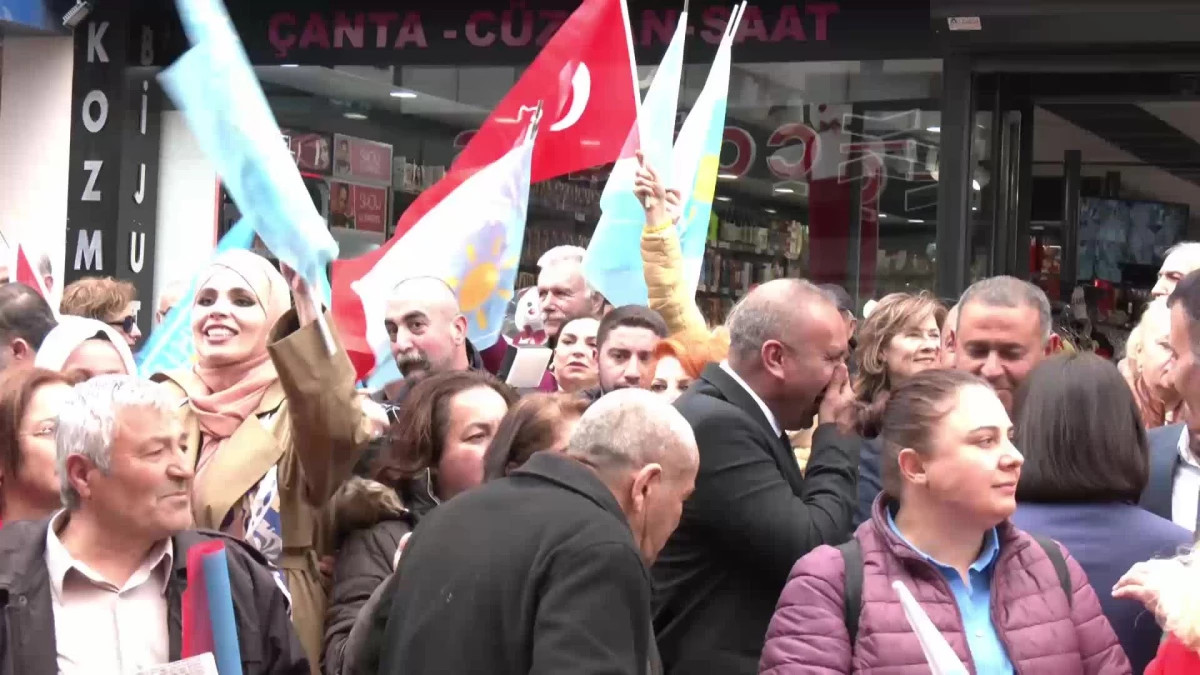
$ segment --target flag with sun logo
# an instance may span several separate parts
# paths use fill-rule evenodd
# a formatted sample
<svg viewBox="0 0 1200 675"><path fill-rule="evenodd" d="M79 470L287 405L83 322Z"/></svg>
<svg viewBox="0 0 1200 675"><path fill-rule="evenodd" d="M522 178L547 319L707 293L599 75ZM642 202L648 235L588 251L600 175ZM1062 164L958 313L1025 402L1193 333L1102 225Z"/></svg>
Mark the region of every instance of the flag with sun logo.
<svg viewBox="0 0 1200 675"><path fill-rule="evenodd" d="M675 141L670 186L680 190L682 211L677 224L684 266L683 278L688 285L688 296L695 294L703 261L723 142L731 64L731 45L746 5L745 1L736 8L721 42L706 81Z"/></svg>
<svg viewBox="0 0 1200 675"><path fill-rule="evenodd" d="M481 169L467 169L467 177L449 175L441 181L451 189L436 195L440 198L408 230L395 237L378 250L350 261L340 261L335 268L335 281L342 274L361 304L366 343L372 351L367 360L349 350L361 380L373 371L377 374L368 381L372 386L400 379L391 354L384 316L390 294L401 281L422 276L443 279L456 293L461 311L468 321L468 338L480 351L493 345L500 337L508 304L512 298L525 228L535 130L532 125L528 136L507 154ZM339 297L334 297L334 315L341 331L356 323L339 320Z"/></svg>

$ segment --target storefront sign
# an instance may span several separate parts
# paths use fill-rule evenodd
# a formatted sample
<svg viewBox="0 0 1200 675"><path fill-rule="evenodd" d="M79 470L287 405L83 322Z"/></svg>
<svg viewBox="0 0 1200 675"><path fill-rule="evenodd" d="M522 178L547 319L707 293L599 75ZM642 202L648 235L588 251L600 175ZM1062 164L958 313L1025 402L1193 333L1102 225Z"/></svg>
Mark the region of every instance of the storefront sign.
<svg viewBox="0 0 1200 675"><path fill-rule="evenodd" d="M335 4L324 0L230 3L230 13L254 64L339 65L401 63L408 65L455 64L505 65L529 63L566 20L579 1L548 0L513 3L484 0L429 9L398 9L396 4L363 0ZM897 56L934 52L927 0L810 0L783 3L757 2L748 5L735 42L735 61L750 62L866 58L873 52L893 52ZM632 34L639 61L662 54L680 17L679 3L641 3L629 10ZM730 17L732 3L721 0L692 0L688 15L692 48L715 49Z"/></svg>
<svg viewBox="0 0 1200 675"><path fill-rule="evenodd" d="M369 232L384 234L388 200L388 190L384 188L330 181L330 226Z"/></svg>
<svg viewBox="0 0 1200 675"><path fill-rule="evenodd" d="M129 16L113 6L93 12L76 30L72 104L74 111L71 135L68 214L64 285L86 276L109 276L133 282L143 303L153 302L154 242L156 222L161 93L149 64L154 63L157 44L153 27L129 23ZM151 313L144 313L137 319L144 334L150 331Z"/></svg>
<svg viewBox="0 0 1200 675"><path fill-rule="evenodd" d="M318 173L326 175L330 173L331 167L331 141L329 135L323 134L282 129L284 143L288 145L297 167L300 171Z"/></svg>
<svg viewBox="0 0 1200 675"><path fill-rule="evenodd" d="M337 134L334 138L333 173L334 177L390 186L392 181L392 147L386 144Z"/></svg>

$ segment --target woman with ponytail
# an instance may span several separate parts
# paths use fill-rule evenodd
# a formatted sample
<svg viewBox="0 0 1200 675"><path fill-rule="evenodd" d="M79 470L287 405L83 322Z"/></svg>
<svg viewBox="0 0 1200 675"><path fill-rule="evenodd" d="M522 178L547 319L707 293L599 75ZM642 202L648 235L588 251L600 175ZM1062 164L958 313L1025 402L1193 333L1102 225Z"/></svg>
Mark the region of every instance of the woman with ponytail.
<svg viewBox="0 0 1200 675"><path fill-rule="evenodd" d="M909 377L893 389L885 405L865 408L863 425L878 427L882 448L883 493L875 500L871 520L859 527L851 541L838 547L822 546L800 559L793 569L771 620L759 672L772 675L887 673L905 675L930 672L924 651L891 584L903 582L968 671L975 674L1050 673L1057 675L1126 675L1131 669L1080 566L1055 541L1037 539L1013 526L1008 519L1016 509L1015 493L1024 459L1009 440L1013 425L991 385L969 373L951 370L930 370Z"/></svg>

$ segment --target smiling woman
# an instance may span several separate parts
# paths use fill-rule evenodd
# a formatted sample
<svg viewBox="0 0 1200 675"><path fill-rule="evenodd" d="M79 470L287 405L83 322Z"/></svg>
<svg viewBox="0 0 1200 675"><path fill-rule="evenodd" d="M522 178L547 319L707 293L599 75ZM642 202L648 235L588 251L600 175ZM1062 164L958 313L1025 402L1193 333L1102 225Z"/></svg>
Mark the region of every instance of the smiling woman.
<svg viewBox="0 0 1200 675"><path fill-rule="evenodd" d="M946 311L939 301L926 292L918 294L900 293L891 294L880 300L859 329L858 344L855 355L858 366L854 381L854 389L860 401L870 403L905 379L919 372L938 366L941 346L939 327L945 319Z"/></svg>

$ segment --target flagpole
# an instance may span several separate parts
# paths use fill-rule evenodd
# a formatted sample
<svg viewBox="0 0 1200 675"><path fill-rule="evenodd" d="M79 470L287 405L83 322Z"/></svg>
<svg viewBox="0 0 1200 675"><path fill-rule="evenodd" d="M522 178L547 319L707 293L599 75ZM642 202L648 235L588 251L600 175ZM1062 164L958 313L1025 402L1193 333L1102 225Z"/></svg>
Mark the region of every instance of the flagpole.
<svg viewBox="0 0 1200 675"><path fill-rule="evenodd" d="M634 49L631 24L627 0L620 0L622 14L625 25L626 40L631 68L631 81L634 95L636 118L636 125L638 132L638 147L641 148L641 141L644 136L642 127L640 83L638 76L637 64Z"/></svg>

